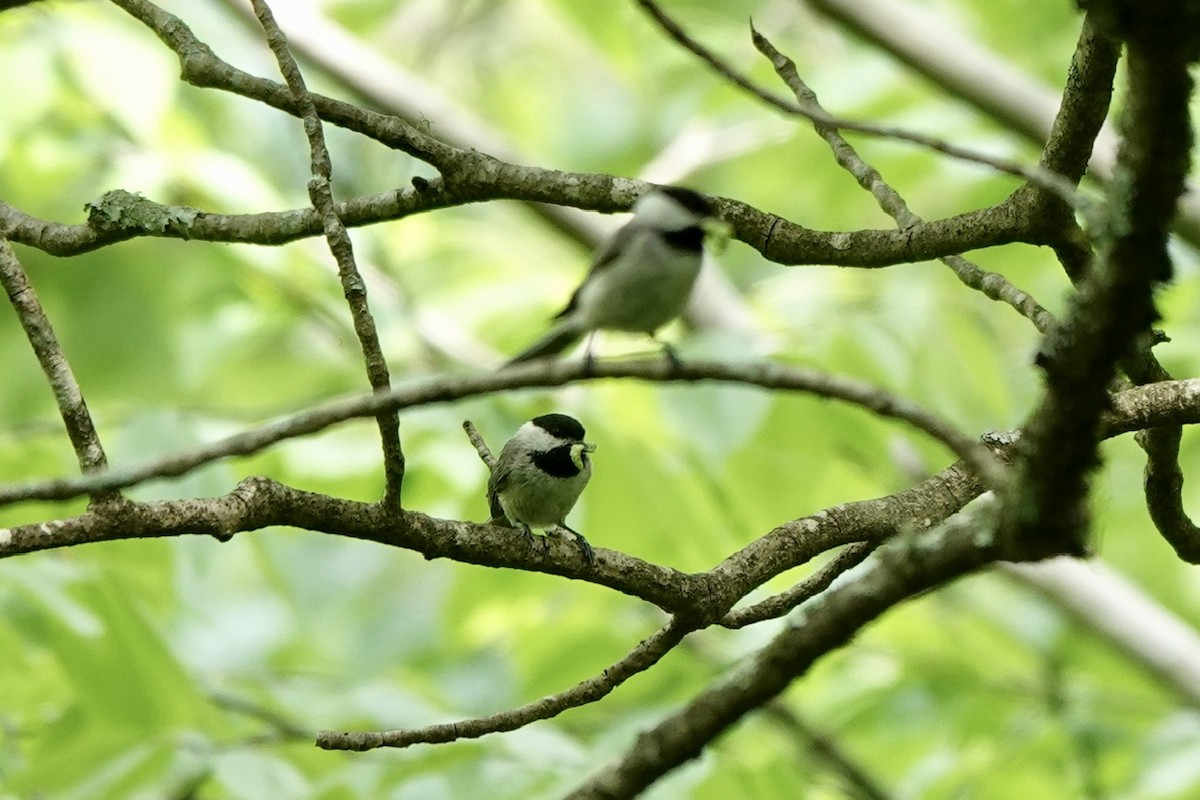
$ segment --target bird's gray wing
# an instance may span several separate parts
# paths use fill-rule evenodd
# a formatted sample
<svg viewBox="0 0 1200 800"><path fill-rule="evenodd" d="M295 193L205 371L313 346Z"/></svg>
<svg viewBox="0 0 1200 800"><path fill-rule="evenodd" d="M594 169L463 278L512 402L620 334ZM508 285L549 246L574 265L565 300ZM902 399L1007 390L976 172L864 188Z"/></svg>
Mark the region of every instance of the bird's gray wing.
<svg viewBox="0 0 1200 800"><path fill-rule="evenodd" d="M601 251L597 254L579 287L587 283L594 275L610 266L619 254L627 248L632 238L637 235L641 227L631 221L616 231ZM566 307L556 315L556 318L563 318L575 310L579 293L578 287L571 297Z"/></svg>
<svg viewBox="0 0 1200 800"><path fill-rule="evenodd" d="M511 471L511 462L505 459L503 450L490 475L488 485L487 496L491 517L490 524L510 525L500 504L498 494L506 487Z"/></svg>

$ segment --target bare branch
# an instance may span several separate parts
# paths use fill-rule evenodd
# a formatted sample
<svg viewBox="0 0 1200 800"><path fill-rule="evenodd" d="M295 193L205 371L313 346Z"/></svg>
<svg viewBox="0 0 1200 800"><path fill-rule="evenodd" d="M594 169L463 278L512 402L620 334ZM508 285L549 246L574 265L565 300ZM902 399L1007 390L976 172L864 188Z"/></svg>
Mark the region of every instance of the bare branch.
<svg viewBox="0 0 1200 800"><path fill-rule="evenodd" d="M878 171L868 164L842 136L835 125L818 120L827 117L815 94L800 77L792 60L778 51L765 37L752 27L753 40L757 49L771 61L778 74L795 94L800 106L812 112L814 129L829 145L838 164L848 171L876 200L881 209L895 220L899 228L908 229L922 222L921 218L910 209L900 194L884 181ZM1054 318L1030 295L1012 284L1001 275L986 271L961 256L951 255L940 258L966 286L981 292L990 299L1003 302L1031 321L1038 330L1044 333L1054 324Z"/></svg>
<svg viewBox="0 0 1200 800"><path fill-rule="evenodd" d="M1015 69L1011 62L989 51L988 47L946 24L946 16L923 8L920 4L898 0L806 0L807 4L840 23L918 72L1039 145L1046 141L1061 103L1055 92L1037 80ZM1180 212L1175 220L1175 231L1194 245L1200 246L1200 192L1193 188L1180 199ZM1106 127L1096 140L1088 170L1103 178L1111 177L1117 142L1115 132Z"/></svg>
<svg viewBox="0 0 1200 800"><path fill-rule="evenodd" d="M277 24L265 0L252 0L255 13L267 36L267 40L296 102L310 146L312 179L308 185L310 200L321 218L326 240L335 259L344 295L347 301L364 358L368 380L375 393L386 392L390 387L389 371L367 297L367 289L355 261L352 242L334 207L331 187L332 163L324 138L321 121L298 66L288 47L286 37ZM405 461L400 439L398 418L395 411L384 410L375 415L380 432L385 474L385 505L400 507Z"/></svg>
<svg viewBox="0 0 1200 800"><path fill-rule="evenodd" d="M569 709L599 701L633 676L651 668L696 628L677 616L661 629L641 642L627 655L600 673L559 694L548 696L529 704L484 717L429 726L421 729L374 732L358 732L342 733L323 731L317 735L316 744L324 749L361 751L382 747L404 747L421 743L434 744L481 737L487 734L515 730L537 721L551 718Z"/></svg>
<svg viewBox="0 0 1200 800"><path fill-rule="evenodd" d="M672 39L707 63L720 75L761 101L781 111L838 129L912 143L953 158L986 166L994 170L1022 178L1057 194L1073 206L1086 207L1087 203L1071 183L1063 180L1060 176L1036 166L1031 167L1006 159L994 157L952 144L944 140L900 128L883 126L832 117L823 110L799 105L765 91L742 76L719 57L693 39L652 0L637 0L638 4L655 20Z"/></svg>
<svg viewBox="0 0 1200 800"><path fill-rule="evenodd" d="M103 471L107 466L107 459L80 387L50 323L26 274L7 240L0 236L0 284L5 290L53 392L57 405L82 473L86 475ZM93 501L98 502L117 498L117 494L111 490L97 490L90 493Z"/></svg>
<svg viewBox="0 0 1200 800"><path fill-rule="evenodd" d="M836 579L864 561L878 547L879 541L869 541L852 544L846 547L817 572L786 591L749 606L729 612L718 622L722 627L734 629L783 616L827 589Z"/></svg>
<svg viewBox="0 0 1200 800"><path fill-rule="evenodd" d="M1162 426L1139 433L1137 440L1146 452L1147 460L1144 472L1144 490L1148 512L1157 530L1172 547L1179 558L1190 564L1200 564L1200 530L1188 516L1184 507L1182 494L1184 476L1178 460L1183 428L1177 426Z"/></svg>
<svg viewBox="0 0 1200 800"><path fill-rule="evenodd" d="M290 526L410 549L429 558L448 558L465 563L542 572L592 582L653 603L669 613L683 614L698 625L718 622L737 601L766 581L831 549L857 542L879 542L901 531L925 529L949 517L984 490L982 483L959 461L911 489L884 497L849 503L782 525L735 552L706 572L687 574L606 549L596 549L597 563L589 567L580 561L578 549L558 539L548 539L548 549L529 549L523 537L509 528L437 519L415 512L392 511L384 507L299 491L265 478L246 478L230 494L214 499L124 504L115 508L102 507L76 517L0 530L0 557L100 541L206 534L225 542L237 533L272 526ZM992 441L997 450L1011 446L1013 440L1000 437ZM812 577L801 585L815 587Z"/></svg>
<svg viewBox="0 0 1200 800"><path fill-rule="evenodd" d="M770 702L823 655L845 644L864 626L903 601L988 564L1000 556L994 540L996 502L986 495L971 508L934 530L899 539L875 552L857 580L832 588L801 610L796 621L748 660L637 738L633 746L617 761L601 769L567 797L572 800L632 798L663 775L695 757L746 714Z"/></svg>
<svg viewBox="0 0 1200 800"><path fill-rule="evenodd" d="M490 472L494 471L496 460L492 452L481 435L470 420L463 421L463 427L469 440Z"/></svg>
<svg viewBox="0 0 1200 800"><path fill-rule="evenodd" d="M0 505L31 499L59 500L98 490L123 488L153 479L179 476L203 464L226 457L253 453L285 439L311 434L348 419L518 388L558 386L598 378L631 378L659 382L729 381L770 389L808 393L852 403L881 416L901 420L933 437L970 465L990 487L1004 483L1004 471L987 448L927 410L866 383L844 377L767 362L734 364L695 362L678 367L666 362L644 360L589 364L585 362L551 361L533 362L495 373L470 376L439 376L417 384L393 388L386 392L333 402L184 453L130 469L109 471L91 476L0 487Z"/></svg>

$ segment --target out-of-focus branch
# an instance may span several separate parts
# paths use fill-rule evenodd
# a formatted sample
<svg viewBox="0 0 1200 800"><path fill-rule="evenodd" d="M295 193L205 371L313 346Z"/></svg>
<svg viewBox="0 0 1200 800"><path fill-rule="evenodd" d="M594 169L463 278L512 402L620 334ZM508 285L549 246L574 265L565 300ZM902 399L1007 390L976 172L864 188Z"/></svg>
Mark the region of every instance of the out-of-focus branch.
<svg viewBox="0 0 1200 800"><path fill-rule="evenodd" d="M1089 474L1098 461L1097 448L1100 418L1109 405L1108 387L1118 365L1157 317L1153 295L1154 286L1171 278L1172 268L1167 249L1169 226L1188 171L1192 136L1188 109L1192 88L1188 58L1176 44L1177 39L1195 34L1180 20L1162 19L1151 11L1128 9L1124 17L1130 87L1123 115L1123 136L1115 176L1108 186L1108 208L1102 248L1094 267L1079 287L1062 322L1044 341L1041 356L1047 379L1046 393L1024 430L1023 454L1015 466L1014 493L1005 507L1003 533L1010 546L1021 540L1031 546L1045 546L1047 554L1084 552L1088 520L1086 502Z"/></svg>
<svg viewBox="0 0 1200 800"><path fill-rule="evenodd" d="M1002 565L1003 569L1023 583L1030 585L1065 609L1085 626L1106 639L1136 663L1145 667L1166 685L1171 687L1193 706L1200 707L1200 636L1194 628L1173 614L1124 577L1100 560L1083 561L1067 558L1056 558L1037 563Z"/></svg>
<svg viewBox="0 0 1200 800"><path fill-rule="evenodd" d="M10 301L49 383L81 471L85 475L103 471L107 466L107 459L80 387L33 287L7 239L0 237L0 282ZM113 499L117 496L115 490L96 490L90 493L93 502Z"/></svg>
<svg viewBox="0 0 1200 800"><path fill-rule="evenodd" d="M889 800L893 797L858 761L851 757L833 736L815 727L781 701L777 700L764 707L765 714L798 739L799 746L840 778L846 787L848 796L857 800Z"/></svg>

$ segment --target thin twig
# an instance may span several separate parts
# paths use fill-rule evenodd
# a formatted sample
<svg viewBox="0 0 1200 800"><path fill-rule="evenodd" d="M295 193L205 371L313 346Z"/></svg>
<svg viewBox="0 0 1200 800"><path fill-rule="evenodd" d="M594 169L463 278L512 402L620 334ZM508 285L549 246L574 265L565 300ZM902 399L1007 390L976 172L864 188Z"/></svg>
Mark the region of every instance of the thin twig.
<svg viewBox="0 0 1200 800"><path fill-rule="evenodd" d="M881 209L895 220L899 229L909 229L924 221L907 206L903 197L884 181L879 172L867 163L841 135L835 122L821 121L828 118L815 93L801 78L793 61L781 53L752 26L751 31L755 47L771 61L778 75L795 94L799 105L811 112L814 129L830 147L838 164L850 173L864 189L870 192ZM1029 294L1014 285L1001 275L986 271L959 254L940 258L966 286L981 292L990 299L1006 303L1033 323L1039 332L1045 333L1055 325L1054 317Z"/></svg>
<svg viewBox="0 0 1200 800"><path fill-rule="evenodd" d="M826 589L840 576L864 561L879 545L878 541L850 544L820 570L786 591L749 606L729 612L718 622L721 626L733 629L744 627L759 622L783 616Z"/></svg>
<svg viewBox="0 0 1200 800"><path fill-rule="evenodd" d="M317 736L316 744L324 749L361 751L381 747L404 747L421 743L435 744L480 737L490 733L512 731L537 721L549 719L567 710L599 701L633 676L651 668L684 639L696 627L676 616L665 626L641 642L625 656L598 674L560 693L544 697L532 703L483 717L429 726L425 728L376 732L344 732L322 731Z"/></svg>
<svg viewBox="0 0 1200 800"><path fill-rule="evenodd" d="M852 757L844 749L834 737L810 724L799 714L780 700L775 700L764 707L765 714L801 740L801 746L812 754L845 782L849 796L859 800L890 800L894 797Z"/></svg>
<svg viewBox="0 0 1200 800"><path fill-rule="evenodd" d="M334 206L331 187L332 163L324 138L322 122L297 64L288 47L286 37L277 24L266 0L252 0L253 7L300 112L310 146L312 179L308 183L309 196L313 206L321 216L326 239L337 264L339 276L364 357L368 378L374 392L386 392L390 387L389 372L380 342L377 329L368 305L366 286L356 264L351 239ZM401 508L401 493L405 467L405 460L400 440L398 415L393 410L383 410L375 415L380 432L384 460L385 488L384 505Z"/></svg>
<svg viewBox="0 0 1200 800"><path fill-rule="evenodd" d="M476 450L479 456L488 468L489 472L494 471L496 460L492 452L483 438L470 420L463 421L463 427L469 440Z"/></svg>
<svg viewBox="0 0 1200 800"><path fill-rule="evenodd" d="M440 376L384 392L332 402L189 451L135 467L108 471L88 476L0 486L0 505L27 500L64 500L97 490L123 488L150 480L182 475L204 464L230 456L252 454L282 440L312 434L349 419L519 388L559 386L574 382L607 378L630 378L650 381L691 383L709 381L740 383L767 389L800 392L845 401L884 417L901 420L939 441L970 465L990 488L1004 484L1006 471L986 448L948 422L920 406L856 379L769 362L745 363L690 362L678 367L663 361L643 359L589 364L583 362L551 361L536 362L489 374Z"/></svg>
<svg viewBox="0 0 1200 800"><path fill-rule="evenodd" d="M68 436L83 474L93 474L107 469L107 458L81 390L51 325L25 272L6 238L0 237L0 284L6 292L52 390ZM96 502L114 499L117 495L116 491L102 489L91 492L91 499Z"/></svg>
<svg viewBox="0 0 1200 800"><path fill-rule="evenodd" d="M899 141L907 141L953 158L987 166L997 171L1019 177L1053 192L1074 207L1086 207L1087 202L1074 185L1055 174L1036 166L1028 166L1006 159L991 156L958 146L937 138L895 127L882 126L833 117L822 111L814 111L768 92L747 79L723 60L691 37L652 0L635 0L638 4L655 20L672 39L707 63L722 76L757 99L788 114L798 116L836 128Z"/></svg>

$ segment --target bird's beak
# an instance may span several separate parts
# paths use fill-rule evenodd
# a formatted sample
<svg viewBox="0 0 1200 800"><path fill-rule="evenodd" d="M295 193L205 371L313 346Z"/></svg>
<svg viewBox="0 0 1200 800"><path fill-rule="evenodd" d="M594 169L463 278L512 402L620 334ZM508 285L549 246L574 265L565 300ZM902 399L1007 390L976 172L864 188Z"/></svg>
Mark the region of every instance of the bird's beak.
<svg viewBox="0 0 1200 800"><path fill-rule="evenodd" d="M707 217L701 223L701 227L705 234L705 240L709 250L715 254L721 254L726 248L733 232L732 226L727 222L717 217Z"/></svg>
<svg viewBox="0 0 1200 800"><path fill-rule="evenodd" d="M594 452L596 447L593 443L580 442L571 446L570 453L572 460L578 468L582 470L586 468L586 455Z"/></svg>

